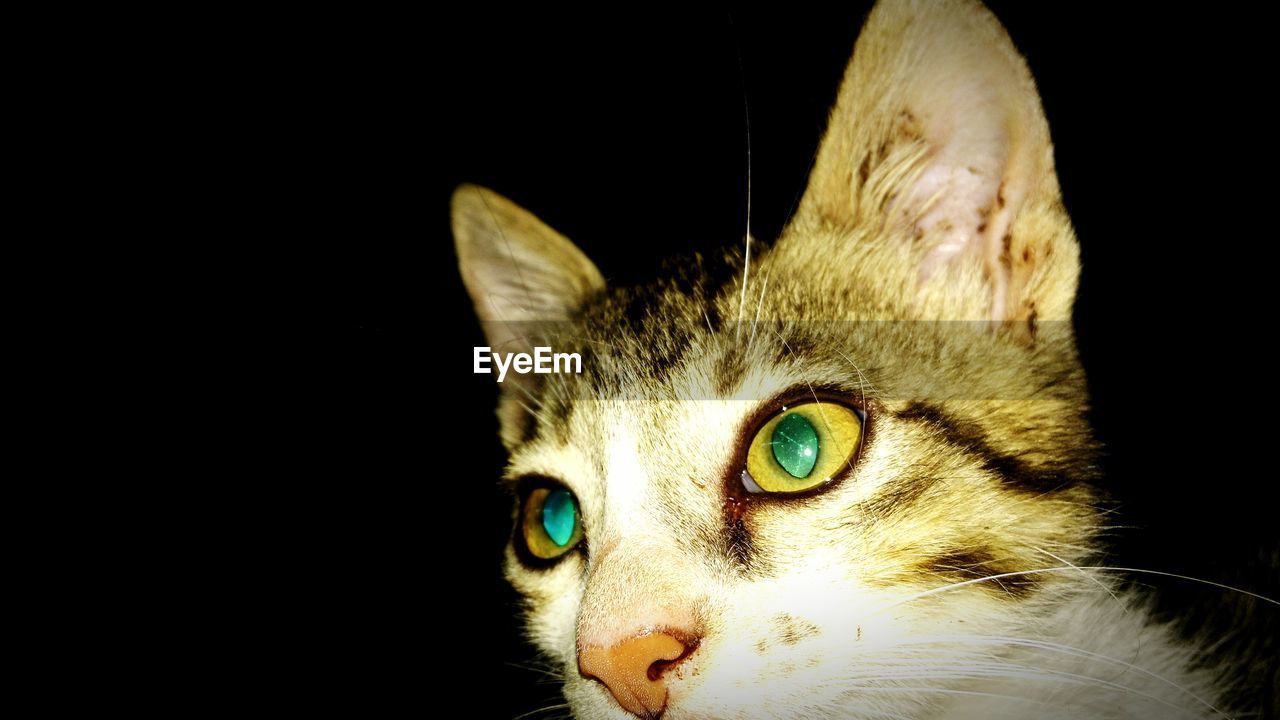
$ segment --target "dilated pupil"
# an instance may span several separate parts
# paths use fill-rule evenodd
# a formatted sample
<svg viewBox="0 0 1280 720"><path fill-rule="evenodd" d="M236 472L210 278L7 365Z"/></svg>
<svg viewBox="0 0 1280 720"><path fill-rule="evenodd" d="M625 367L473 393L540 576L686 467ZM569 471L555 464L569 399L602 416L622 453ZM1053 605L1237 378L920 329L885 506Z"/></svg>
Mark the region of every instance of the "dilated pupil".
<svg viewBox="0 0 1280 720"><path fill-rule="evenodd" d="M806 418L796 412L783 418L774 428L770 442L775 460L789 474L796 478L806 478L813 470L818 458L819 444L816 429Z"/></svg>
<svg viewBox="0 0 1280 720"><path fill-rule="evenodd" d="M572 493L565 489L561 488L550 491L545 500L542 509L542 525L548 536L557 546L562 547L566 546L572 537L576 522L576 505Z"/></svg>

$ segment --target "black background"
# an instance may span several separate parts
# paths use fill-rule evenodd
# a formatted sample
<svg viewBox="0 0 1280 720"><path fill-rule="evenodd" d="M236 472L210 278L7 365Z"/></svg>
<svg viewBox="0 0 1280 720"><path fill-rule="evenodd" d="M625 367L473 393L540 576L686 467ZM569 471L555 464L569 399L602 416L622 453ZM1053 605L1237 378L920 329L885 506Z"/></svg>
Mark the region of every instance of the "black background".
<svg viewBox="0 0 1280 720"><path fill-rule="evenodd" d="M775 237L798 198L867 3L836 13L784 8L662 12L509 10L483 5L445 17L357 11L283 18L273 23L245 117L263 148L253 182L270 186L282 220L259 230L297 255L290 273L303 279L289 324L316 330L296 373L307 380L307 421L316 441L281 495L280 556L269 576L281 602L264 603L299 679L295 691L315 704L369 711L430 708L464 679L483 688L463 700L479 716L512 717L556 696L534 673L510 666L533 656L518 639L514 599L499 575L510 510L496 483L503 460L496 434L493 378L471 374L471 347L483 343L457 273L448 219L449 192L460 182L484 183L516 200L576 241L615 284L652 276L662 256L738 243L745 228L748 114L750 120L752 231L765 242ZM1263 520L1273 473L1264 470L1271 451L1271 360L1257 346L1270 335L1273 286L1263 249L1272 242L1270 182L1250 179L1269 168L1271 122L1250 89L1262 50L1243 30L1258 21L1228 7L1116 6L1098 3L991 3L1032 66L1053 134L1063 194L1081 240L1084 268L1075 317L1113 490L1133 531L1115 561L1265 588L1265 580L1234 577L1224 568L1277 535Z"/></svg>

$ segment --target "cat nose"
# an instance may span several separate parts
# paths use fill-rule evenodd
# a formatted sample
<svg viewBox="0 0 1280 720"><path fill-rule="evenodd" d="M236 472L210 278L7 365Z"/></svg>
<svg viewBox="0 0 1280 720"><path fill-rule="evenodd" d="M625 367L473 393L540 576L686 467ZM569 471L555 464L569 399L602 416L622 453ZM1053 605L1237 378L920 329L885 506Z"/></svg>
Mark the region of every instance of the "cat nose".
<svg viewBox="0 0 1280 720"><path fill-rule="evenodd" d="M645 720L654 720L660 717L666 706L668 692L665 683L665 674L686 659L697 646L697 639L680 639L676 635L662 631L654 631L627 638L609 645L585 645L579 648L579 670L583 676L601 681L624 709Z"/></svg>

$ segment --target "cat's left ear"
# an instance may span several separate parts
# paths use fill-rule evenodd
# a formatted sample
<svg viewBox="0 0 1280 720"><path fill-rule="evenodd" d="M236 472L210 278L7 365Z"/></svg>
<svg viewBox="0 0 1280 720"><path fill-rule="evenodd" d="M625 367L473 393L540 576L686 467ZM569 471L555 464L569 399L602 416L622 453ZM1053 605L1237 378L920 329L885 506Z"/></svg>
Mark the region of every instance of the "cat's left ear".
<svg viewBox="0 0 1280 720"><path fill-rule="evenodd" d="M831 256L832 248L803 247L842 236L852 242L891 244L893 252L876 254L879 262L895 254L909 264L893 282L908 286L920 317L997 320L1034 330L1036 319L1069 319L1078 276L1078 247L1060 198L1048 128L1033 79L1003 27L988 10L975 0L881 0L871 13L858 40L801 205L778 246L800 256Z"/></svg>
<svg viewBox="0 0 1280 720"><path fill-rule="evenodd" d="M531 353L545 333L554 334L556 323L565 320L589 298L604 289L606 283L595 265L568 239L513 202L486 188L463 184L452 196L452 223L460 271L491 349L499 353ZM511 373L504 377L499 409L502 437L509 448L526 438L529 416L526 395L531 394L540 375Z"/></svg>

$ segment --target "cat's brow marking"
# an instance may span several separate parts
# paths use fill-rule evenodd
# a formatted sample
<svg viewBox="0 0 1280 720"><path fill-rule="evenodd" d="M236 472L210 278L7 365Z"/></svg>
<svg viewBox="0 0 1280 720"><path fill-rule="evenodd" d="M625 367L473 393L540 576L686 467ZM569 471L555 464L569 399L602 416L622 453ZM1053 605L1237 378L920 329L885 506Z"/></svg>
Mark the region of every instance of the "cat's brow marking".
<svg viewBox="0 0 1280 720"><path fill-rule="evenodd" d="M910 507L929 490L939 480L931 475L921 475L919 476L900 477L883 485L860 505L860 511L870 518L881 519L892 513L902 511Z"/></svg>
<svg viewBox="0 0 1280 720"><path fill-rule="evenodd" d="M1015 488L1038 494L1046 494L1069 488L1076 484L1076 479L1055 469L1036 467L1013 455L993 448L983 431L973 422L956 418L937 406L923 401L914 401L893 414L899 419L942 430L941 437L951 445L980 459L983 468L1002 477L1007 487Z"/></svg>
<svg viewBox="0 0 1280 720"><path fill-rule="evenodd" d="M930 558L920 565L923 570L939 576L989 576L1000 591L1014 598L1021 599L1030 595L1040 584L1036 577L1028 575L1017 575L1009 571L1004 562L1000 560L991 552L982 548L966 548L941 553Z"/></svg>

